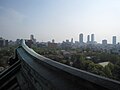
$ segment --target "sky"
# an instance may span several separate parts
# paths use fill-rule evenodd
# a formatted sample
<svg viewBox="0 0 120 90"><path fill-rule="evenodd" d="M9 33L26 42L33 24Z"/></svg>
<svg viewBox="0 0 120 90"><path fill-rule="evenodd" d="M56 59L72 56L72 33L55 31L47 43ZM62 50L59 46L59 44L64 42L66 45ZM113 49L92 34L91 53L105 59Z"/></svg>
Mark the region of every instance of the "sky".
<svg viewBox="0 0 120 90"><path fill-rule="evenodd" d="M0 37L2 37L9 40L16 40L17 38L24 39L29 39L31 34L35 35L34 36L39 42L44 41L50 41L54 38L56 42L61 42L64 40L73 38L75 42L79 40L79 34L83 32L84 38L84 42L86 42L87 36L88 35L95 34L95 41L100 42L100 44L103 39L108 39L108 43L112 43L112 36L117 36L117 42L120 42L120 0L0 0Z"/></svg>

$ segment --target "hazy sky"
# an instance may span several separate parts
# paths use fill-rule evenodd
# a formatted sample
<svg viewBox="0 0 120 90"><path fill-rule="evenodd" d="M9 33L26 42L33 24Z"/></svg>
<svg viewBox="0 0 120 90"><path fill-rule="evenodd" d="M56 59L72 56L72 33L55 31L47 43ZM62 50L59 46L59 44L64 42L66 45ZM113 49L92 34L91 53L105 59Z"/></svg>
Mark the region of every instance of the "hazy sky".
<svg viewBox="0 0 120 90"><path fill-rule="evenodd" d="M66 39L69 39L74 38L75 41L79 40L78 39L78 35L81 33L85 34L84 35L84 41L86 41L86 38L88 34L90 34L94 33L95 35L95 40L100 43L102 39L107 39L110 44L112 40L112 36L117 36L117 41L120 42L120 0L0 0L0 36L1 36L6 39L10 39L15 40L18 38L29 38L30 34L33 34L37 40L38 41L50 41L54 38L56 42L60 42Z"/></svg>

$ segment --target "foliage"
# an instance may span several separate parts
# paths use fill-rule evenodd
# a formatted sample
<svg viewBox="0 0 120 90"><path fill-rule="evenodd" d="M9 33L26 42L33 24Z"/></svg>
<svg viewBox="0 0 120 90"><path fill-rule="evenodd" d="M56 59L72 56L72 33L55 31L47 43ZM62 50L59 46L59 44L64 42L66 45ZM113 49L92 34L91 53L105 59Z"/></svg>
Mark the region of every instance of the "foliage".
<svg viewBox="0 0 120 90"><path fill-rule="evenodd" d="M81 48L73 49L69 49L71 48L64 50L68 52L74 51L77 53L72 53L68 56L64 56L62 52L60 51L64 49L59 48L55 49L46 47L47 48L33 47L34 50L38 53L52 59L61 63L65 63L64 64L72 66L86 71L96 74L106 77L118 80L120 81L120 56L118 55L108 53L100 51L93 51L90 49L89 48L85 49L79 49ZM104 67L97 63L102 62L106 62L106 61L110 63ZM92 58L90 60L86 59L87 55L88 56ZM72 63L72 64L69 63L73 62Z"/></svg>
<svg viewBox="0 0 120 90"><path fill-rule="evenodd" d="M8 46L6 47L1 47L0 50L0 66L4 67L8 66L8 59L12 56L14 55L14 49L18 46Z"/></svg>

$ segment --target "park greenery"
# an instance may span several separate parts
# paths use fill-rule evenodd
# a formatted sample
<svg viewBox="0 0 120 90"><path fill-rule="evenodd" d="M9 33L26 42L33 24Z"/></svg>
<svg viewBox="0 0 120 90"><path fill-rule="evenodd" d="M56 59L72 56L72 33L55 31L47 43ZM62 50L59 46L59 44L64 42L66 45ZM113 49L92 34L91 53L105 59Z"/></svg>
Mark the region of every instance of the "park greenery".
<svg viewBox="0 0 120 90"><path fill-rule="evenodd" d="M109 78L114 79L120 81L120 55L113 54L100 51L94 51L88 48L84 49L80 48L73 49L69 48L65 49L61 48L56 48L42 47L32 46L32 49L36 51L39 54L49 58L56 61L73 67L87 71L95 74L103 76ZM1 47L0 50L0 67L4 67L5 68L9 67L8 61L10 57L13 57L14 55L15 48L17 48L17 46L9 46L5 47ZM103 66L98 63L102 63L100 62L110 62L105 66Z"/></svg>
<svg viewBox="0 0 120 90"><path fill-rule="evenodd" d="M47 47L43 48L42 46L42 48L34 46L31 47L38 53L53 60L57 61L64 64L69 65L73 67L87 71L95 74L103 76L109 78L114 79L120 81L120 55L113 54L100 51L94 51L88 48L84 49L79 48L75 49L64 49L64 50L61 48L49 48ZM110 62L105 66L103 68L103 66L99 64L101 62ZM66 54L64 54L63 51L66 52L70 52ZM89 57L91 58L86 58Z"/></svg>
<svg viewBox="0 0 120 90"><path fill-rule="evenodd" d="M4 47L0 47L0 67L3 67L5 70L8 66L9 68L9 66L8 62L9 58L14 56L14 51L17 46L6 46Z"/></svg>

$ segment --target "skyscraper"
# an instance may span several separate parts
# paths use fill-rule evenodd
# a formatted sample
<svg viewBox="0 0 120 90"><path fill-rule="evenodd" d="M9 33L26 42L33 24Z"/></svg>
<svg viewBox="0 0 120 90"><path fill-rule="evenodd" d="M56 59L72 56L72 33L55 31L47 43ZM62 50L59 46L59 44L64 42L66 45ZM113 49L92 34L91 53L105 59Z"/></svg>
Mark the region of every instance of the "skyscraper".
<svg viewBox="0 0 120 90"><path fill-rule="evenodd" d="M71 38L71 43L73 43L73 38Z"/></svg>
<svg viewBox="0 0 120 90"><path fill-rule="evenodd" d="M30 40L33 40L34 39L34 35L30 35Z"/></svg>
<svg viewBox="0 0 120 90"><path fill-rule="evenodd" d="M83 43L83 34L81 34L83 33L79 34L79 43Z"/></svg>
<svg viewBox="0 0 120 90"><path fill-rule="evenodd" d="M36 42L36 38L35 40L34 35L30 35L30 39L35 45Z"/></svg>
<svg viewBox="0 0 120 90"><path fill-rule="evenodd" d="M112 44L115 45L116 45L116 36L113 36L112 40Z"/></svg>
<svg viewBox="0 0 120 90"><path fill-rule="evenodd" d="M90 41L90 35L88 35L87 38L87 43L91 42Z"/></svg>
<svg viewBox="0 0 120 90"><path fill-rule="evenodd" d="M56 40L52 39L52 43L55 43L55 41Z"/></svg>
<svg viewBox="0 0 120 90"><path fill-rule="evenodd" d="M6 40L1 37L0 38L0 47L7 46L8 46L8 40Z"/></svg>
<svg viewBox="0 0 120 90"><path fill-rule="evenodd" d="M91 34L91 43L94 43L94 34Z"/></svg>

